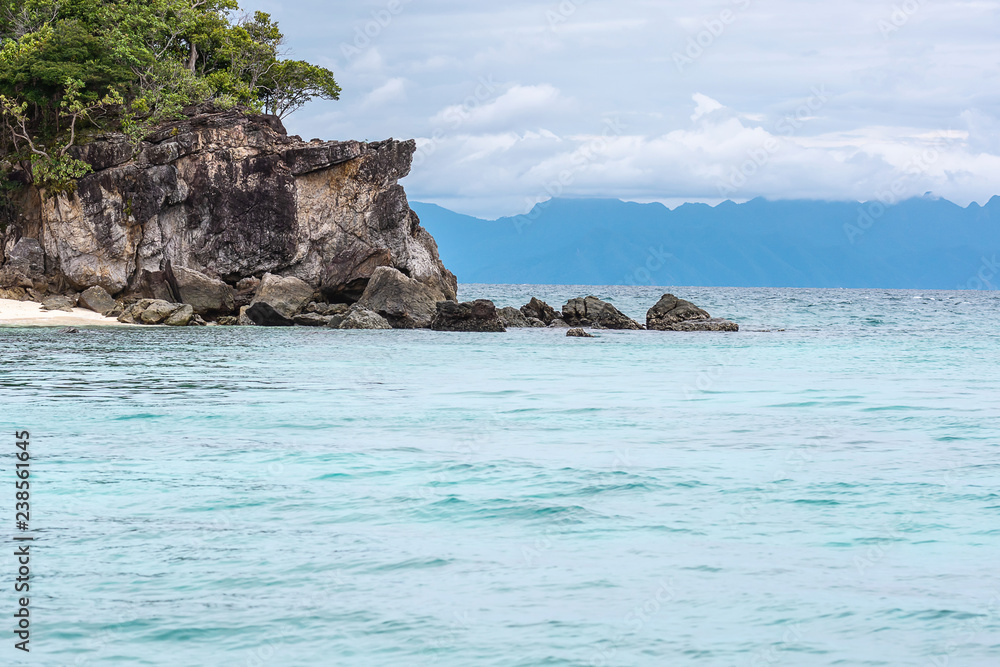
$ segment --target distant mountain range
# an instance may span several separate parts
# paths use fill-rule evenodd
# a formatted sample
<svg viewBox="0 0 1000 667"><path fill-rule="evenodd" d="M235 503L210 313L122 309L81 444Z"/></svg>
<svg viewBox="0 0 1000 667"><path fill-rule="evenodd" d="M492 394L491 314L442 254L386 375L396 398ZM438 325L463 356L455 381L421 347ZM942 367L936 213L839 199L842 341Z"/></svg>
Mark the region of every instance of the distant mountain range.
<svg viewBox="0 0 1000 667"><path fill-rule="evenodd" d="M994 197L984 207L974 203L964 208L945 200L929 197L906 200L889 207L877 202L770 201L759 198L739 205L728 201L716 206L689 203L672 210L660 204L641 204L605 199L554 199L538 205L528 214L489 221L459 214L433 204L411 203L424 225L437 240L444 263L464 283L716 286L956 289L995 289L1000 283L1000 197Z"/></svg>

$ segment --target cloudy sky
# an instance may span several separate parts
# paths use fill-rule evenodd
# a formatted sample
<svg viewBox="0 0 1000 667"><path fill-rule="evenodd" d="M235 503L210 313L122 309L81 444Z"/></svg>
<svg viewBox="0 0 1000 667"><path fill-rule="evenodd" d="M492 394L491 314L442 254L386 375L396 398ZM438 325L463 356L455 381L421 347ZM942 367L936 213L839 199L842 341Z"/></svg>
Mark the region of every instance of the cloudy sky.
<svg viewBox="0 0 1000 667"><path fill-rule="evenodd" d="M305 138L350 139L417 138L419 146L413 173L403 182L411 199L437 203L460 212L486 217L517 214L552 196L612 197L647 202L745 200L755 197L884 200L932 192L962 204L985 201L1000 191L1000 0L575 0L479 2L464 0L252 1L243 8L269 11L282 25L291 55L330 67L345 91L339 102L314 102L285 121L290 131Z"/></svg>

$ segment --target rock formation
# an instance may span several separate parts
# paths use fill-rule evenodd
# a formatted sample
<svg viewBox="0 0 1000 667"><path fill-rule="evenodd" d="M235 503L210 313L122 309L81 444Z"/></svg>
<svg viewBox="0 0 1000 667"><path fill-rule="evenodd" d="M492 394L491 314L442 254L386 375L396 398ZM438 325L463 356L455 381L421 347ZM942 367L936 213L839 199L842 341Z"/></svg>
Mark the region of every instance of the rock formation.
<svg viewBox="0 0 1000 667"><path fill-rule="evenodd" d="M198 313L231 313L248 302L245 280L271 274L299 279L332 302L352 303L358 300L378 267L391 267L448 298L456 298L456 279L441 263L434 240L419 223L397 181L408 173L415 142L389 140L375 143L305 141L288 136L277 117L215 110L159 126L135 151L122 135L100 135L75 150L75 156L92 165L93 173L79 179L75 193L55 196L30 186L22 190L18 213L0 235L0 288L20 289L29 295L101 287L113 296L138 295L188 303Z"/></svg>
<svg viewBox="0 0 1000 667"><path fill-rule="evenodd" d="M539 320L547 326L551 324L553 320L559 318L559 314L548 304L532 296L530 302L520 308L521 313L529 320L533 318Z"/></svg>
<svg viewBox="0 0 1000 667"><path fill-rule="evenodd" d="M571 299L562 308L562 320L572 327L588 326L595 325L608 329L635 330L642 329L641 325L622 313L614 306L593 296Z"/></svg>
<svg viewBox="0 0 1000 667"><path fill-rule="evenodd" d="M430 327L437 331L494 332L506 332L493 301L481 299L471 302L459 303L451 300L436 303L436 312Z"/></svg>
<svg viewBox="0 0 1000 667"><path fill-rule="evenodd" d="M670 294L664 294L661 298L647 313L647 329L665 331L739 331L739 326L735 323L724 319L712 318L709 313L689 302Z"/></svg>

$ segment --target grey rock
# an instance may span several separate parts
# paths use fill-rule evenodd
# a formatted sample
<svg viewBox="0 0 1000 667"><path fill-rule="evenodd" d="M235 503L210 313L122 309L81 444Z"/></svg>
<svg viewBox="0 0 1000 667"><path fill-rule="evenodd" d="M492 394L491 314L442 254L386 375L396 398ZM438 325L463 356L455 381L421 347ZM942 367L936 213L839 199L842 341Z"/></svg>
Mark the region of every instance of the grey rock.
<svg viewBox="0 0 1000 667"><path fill-rule="evenodd" d="M299 314L312 298L315 291L309 284L295 277L283 277L267 273L262 280L246 314L256 323L262 326L290 326L295 315Z"/></svg>
<svg viewBox="0 0 1000 667"><path fill-rule="evenodd" d="M111 294L137 294L143 272L163 272L167 266L184 267L238 286L240 280L269 273L297 277L327 294L329 301L356 302L378 266L390 266L454 299L456 279L441 263L436 244L411 209L399 180L408 174L416 147L415 141L344 142L304 142L288 135L277 117L201 106L189 116L154 127L133 155L123 134L95 134L87 144L70 149L73 156L91 165L93 172L79 179L74 195L42 194L36 186L28 185L18 200L19 212L4 237L34 239L44 251L46 277L64 280L77 291L99 284ZM248 293L237 289L236 308L249 304ZM175 302L181 295L143 294Z"/></svg>
<svg viewBox="0 0 1000 667"><path fill-rule="evenodd" d="M187 326L207 326L207 322L199 315L194 315ZM226 316L228 317L219 319L227 319L231 320L235 324L237 318L232 316Z"/></svg>
<svg viewBox="0 0 1000 667"><path fill-rule="evenodd" d="M506 331L493 302L488 300L481 299L471 302L459 303L451 300L439 302L436 306L437 309L431 325L432 330L441 331L484 332L502 332Z"/></svg>
<svg viewBox="0 0 1000 667"><path fill-rule="evenodd" d="M574 328L568 330L566 334L567 337L594 338L595 337L581 328Z"/></svg>
<svg viewBox="0 0 1000 667"><path fill-rule="evenodd" d="M324 327L328 325L330 320L330 316L321 315L314 313L304 313L294 317L293 321L295 325L311 327Z"/></svg>
<svg viewBox="0 0 1000 667"><path fill-rule="evenodd" d="M329 316L329 320L327 324L328 328L338 329L343 322L345 318L346 314L335 314Z"/></svg>
<svg viewBox="0 0 1000 667"><path fill-rule="evenodd" d="M163 323L166 320L176 311L180 308L180 304L172 303L161 300L152 300L142 311L138 319L143 324L151 325Z"/></svg>
<svg viewBox="0 0 1000 667"><path fill-rule="evenodd" d="M405 329L428 328L436 312L436 303L445 300L445 295L435 287L410 278L395 268L383 266L374 270L358 304L362 307L375 312L383 317L395 328Z"/></svg>
<svg viewBox="0 0 1000 667"><path fill-rule="evenodd" d="M638 330L643 328L640 324L623 314L614 305L592 296L588 296L584 298L573 298L562 307L563 320L573 327L598 325L606 329L631 330Z"/></svg>
<svg viewBox="0 0 1000 667"><path fill-rule="evenodd" d="M556 318L546 327L551 328L570 328L570 325L560 318Z"/></svg>
<svg viewBox="0 0 1000 667"><path fill-rule="evenodd" d="M498 314L503 324L507 328L527 328L532 326L528 319L517 308L509 307L498 309Z"/></svg>
<svg viewBox="0 0 1000 667"><path fill-rule="evenodd" d="M247 311L249 308L249 306L241 306L237 321L238 326L256 326L256 323L247 315Z"/></svg>
<svg viewBox="0 0 1000 667"><path fill-rule="evenodd" d="M689 302L668 293L663 295L659 301L647 312L647 328L651 330L670 331L739 331L737 323L711 317L709 313Z"/></svg>
<svg viewBox="0 0 1000 667"><path fill-rule="evenodd" d="M37 239L26 237L18 240L11 249L8 255L6 266L11 266L33 280L43 278L45 274L45 259L43 247Z"/></svg>
<svg viewBox="0 0 1000 667"><path fill-rule="evenodd" d="M387 320L376 312L360 307L355 306L350 309L346 316L345 315L337 328L341 329L376 330L392 329L393 328Z"/></svg>
<svg viewBox="0 0 1000 667"><path fill-rule="evenodd" d="M80 294L78 305L106 316L111 316L117 307L115 300L109 295L105 289L99 286L95 286L89 288Z"/></svg>
<svg viewBox="0 0 1000 667"><path fill-rule="evenodd" d="M60 330L59 333L66 334L75 334L80 333L80 329L73 327L67 327Z"/></svg>
<svg viewBox="0 0 1000 667"><path fill-rule="evenodd" d="M163 322L166 326L188 326L191 322L195 314L193 306L189 304L182 304L171 313Z"/></svg>
<svg viewBox="0 0 1000 667"><path fill-rule="evenodd" d="M553 320L559 318L559 314L548 304L532 296L530 302L520 308L521 313L528 319L534 318L539 320L546 326L552 323Z"/></svg>
<svg viewBox="0 0 1000 667"><path fill-rule="evenodd" d="M34 282L30 276L23 272L16 266L12 264L8 264L0 268L0 288L5 289L18 289L16 288L26 289L34 287Z"/></svg>
<svg viewBox="0 0 1000 667"><path fill-rule="evenodd" d="M49 311L57 310L71 312L77 303L77 297L73 296L55 295L45 298L42 302L42 310Z"/></svg>
<svg viewBox="0 0 1000 667"><path fill-rule="evenodd" d="M173 279L173 284L179 301L192 306L196 314L203 315L219 313L228 314L235 310L235 294L233 288L223 281L195 270L183 267L175 267L171 266L169 272Z"/></svg>

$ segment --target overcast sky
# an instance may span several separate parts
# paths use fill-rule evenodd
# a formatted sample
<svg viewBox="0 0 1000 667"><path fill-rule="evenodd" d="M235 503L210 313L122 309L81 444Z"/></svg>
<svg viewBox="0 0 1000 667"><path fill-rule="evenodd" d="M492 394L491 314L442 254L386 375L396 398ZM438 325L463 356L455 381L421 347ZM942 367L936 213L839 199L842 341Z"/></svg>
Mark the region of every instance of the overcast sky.
<svg viewBox="0 0 1000 667"><path fill-rule="evenodd" d="M287 119L288 130L305 138L350 139L417 138L419 149L412 174L404 181L409 197L486 218L517 214L554 195L616 198L667 203L755 198L890 199L931 192L965 205L1000 193L1000 1L912 0L575 0L482 2L470 0L253 1L243 7L268 11L281 23L291 55L331 67L344 90L339 102L314 102Z"/></svg>

